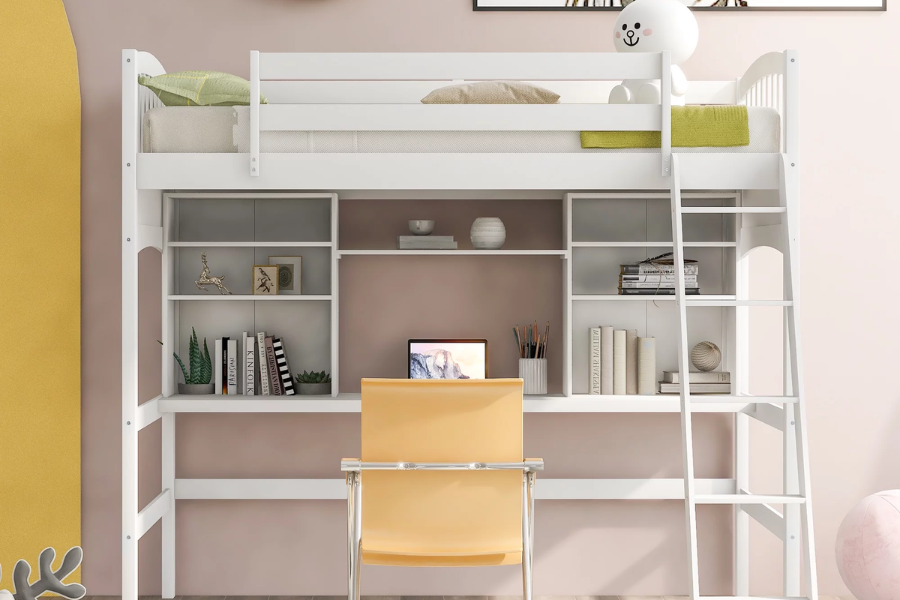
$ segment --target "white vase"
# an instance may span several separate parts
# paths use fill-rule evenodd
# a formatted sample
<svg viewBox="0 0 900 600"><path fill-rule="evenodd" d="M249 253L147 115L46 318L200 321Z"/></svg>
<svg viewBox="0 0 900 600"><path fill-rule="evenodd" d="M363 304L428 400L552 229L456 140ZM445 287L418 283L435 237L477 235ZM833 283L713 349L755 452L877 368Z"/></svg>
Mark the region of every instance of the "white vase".
<svg viewBox="0 0 900 600"><path fill-rule="evenodd" d="M506 237L506 230L504 224L499 218L493 217L482 217L476 219L473 224L470 231L470 239L472 244L475 249L500 249L504 244Z"/></svg>

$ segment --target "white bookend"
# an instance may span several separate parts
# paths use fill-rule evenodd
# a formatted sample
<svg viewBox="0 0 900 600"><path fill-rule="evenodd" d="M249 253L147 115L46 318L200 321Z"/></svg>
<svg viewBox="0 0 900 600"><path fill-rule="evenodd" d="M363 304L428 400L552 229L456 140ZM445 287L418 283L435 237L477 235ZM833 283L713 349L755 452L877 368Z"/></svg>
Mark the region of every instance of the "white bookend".
<svg viewBox="0 0 900 600"><path fill-rule="evenodd" d="M614 370L613 363L613 344L614 328L611 326L601 326L601 394L606 395L613 395L613 384Z"/></svg>
<svg viewBox="0 0 900 600"><path fill-rule="evenodd" d="M626 390L626 330L615 330L613 337L613 393L616 395L626 395Z"/></svg>
<svg viewBox="0 0 900 600"><path fill-rule="evenodd" d="M215 355L214 359L215 365L215 394L220 395L222 394L222 355L223 351L221 338L220 339L215 340Z"/></svg>
<svg viewBox="0 0 900 600"><path fill-rule="evenodd" d="M252 396L256 394L256 383L255 370L256 366L255 353L255 338L251 337L247 337L245 351L245 394Z"/></svg>
<svg viewBox="0 0 900 600"><path fill-rule="evenodd" d="M598 396L601 392L601 328L590 328L590 386L589 393Z"/></svg>
<svg viewBox="0 0 900 600"><path fill-rule="evenodd" d="M265 352L265 332L259 332L257 335L257 347L259 350L259 365L258 365L260 377L259 378L260 395L270 395L271 393L269 383L268 373L266 365Z"/></svg>
<svg viewBox="0 0 900 600"><path fill-rule="evenodd" d="M229 396L238 394L238 384L237 373L238 369L237 364L237 339L229 339L227 351L227 387Z"/></svg>
<svg viewBox="0 0 900 600"><path fill-rule="evenodd" d="M656 374L656 351L655 338L651 337L642 337L638 339L638 394L643 395L655 395L657 389Z"/></svg>
<svg viewBox="0 0 900 600"><path fill-rule="evenodd" d="M633 395L637 394L638 382L637 355L637 330L626 330L626 394Z"/></svg>

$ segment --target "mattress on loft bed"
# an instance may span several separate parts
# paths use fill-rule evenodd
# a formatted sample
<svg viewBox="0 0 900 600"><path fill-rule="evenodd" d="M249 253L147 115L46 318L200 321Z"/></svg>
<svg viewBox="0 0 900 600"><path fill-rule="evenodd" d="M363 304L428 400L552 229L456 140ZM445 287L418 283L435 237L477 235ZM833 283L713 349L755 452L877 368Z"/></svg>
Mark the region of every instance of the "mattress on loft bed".
<svg viewBox="0 0 900 600"><path fill-rule="evenodd" d="M260 133L260 151L266 153L563 153L596 152L658 152L658 149L582 149L579 131L265 131ZM207 107L173 106L153 108L145 113L142 124L142 151L153 153L249 153L249 108L245 106L233 107ZM679 152L774 153L780 151L780 119L776 110L762 107L748 107L750 142L749 146L672 148Z"/></svg>

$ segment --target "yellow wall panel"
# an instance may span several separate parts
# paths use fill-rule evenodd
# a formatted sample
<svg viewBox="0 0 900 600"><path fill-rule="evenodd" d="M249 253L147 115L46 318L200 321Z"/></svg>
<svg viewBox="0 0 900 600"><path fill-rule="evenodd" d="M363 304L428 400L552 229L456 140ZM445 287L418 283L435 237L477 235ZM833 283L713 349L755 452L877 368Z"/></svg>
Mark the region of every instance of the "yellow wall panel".
<svg viewBox="0 0 900 600"><path fill-rule="evenodd" d="M12 589L12 571L16 559L26 558L36 575L38 554L48 545L57 549L57 565L68 548L80 544L81 501L80 484L80 101L76 53L62 0L0 1L0 199L0 330L4 338L0 369L0 565L3 569L2 589ZM66 582L80 581L79 569Z"/></svg>

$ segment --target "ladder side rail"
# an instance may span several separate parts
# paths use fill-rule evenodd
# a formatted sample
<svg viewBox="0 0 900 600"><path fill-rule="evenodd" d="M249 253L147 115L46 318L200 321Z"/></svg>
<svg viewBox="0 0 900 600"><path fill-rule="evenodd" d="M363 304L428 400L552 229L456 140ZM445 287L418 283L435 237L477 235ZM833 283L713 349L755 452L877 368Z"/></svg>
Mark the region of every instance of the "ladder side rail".
<svg viewBox="0 0 900 600"><path fill-rule="evenodd" d="M689 586L689 596L694 600L699 599L699 585L697 532L692 423L689 372L689 354L687 346L687 316L686 312L683 243L683 230L680 179L677 154L673 154L671 162L671 211L673 242L674 269L676 277L676 310L679 323L680 337L678 347L678 364L681 375L680 397L681 403L682 449L687 539L688 543L688 563L690 571Z"/></svg>
<svg viewBox="0 0 900 600"><path fill-rule="evenodd" d="M122 215L121 247L122 257L122 342L121 355L122 499L122 588L121 592L122 600L138 600L138 434L136 421L138 401L138 257L140 246L138 242L139 226L137 177L137 156L140 140L140 115L138 81L138 52L134 50L122 50Z"/></svg>
<svg viewBox="0 0 900 600"><path fill-rule="evenodd" d="M736 505L734 509L734 592L736 596L746 597L750 595L749 586L750 556L750 517L743 505ZM735 306L735 371L734 394L749 394L748 381L749 357L749 306ZM737 490L750 490L750 441L749 416L742 412L737 412L734 419L734 469ZM735 216L735 237L736 243L735 262L735 297L739 301L748 299L749 273L747 256L744 245L746 241L743 230L743 215L738 212ZM740 207L743 203L742 193L736 200L736 205Z"/></svg>

